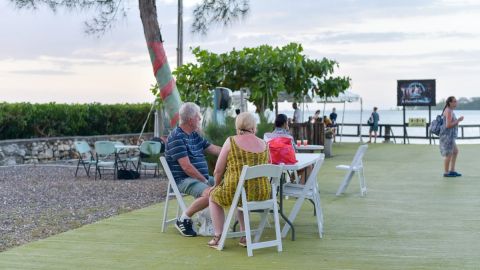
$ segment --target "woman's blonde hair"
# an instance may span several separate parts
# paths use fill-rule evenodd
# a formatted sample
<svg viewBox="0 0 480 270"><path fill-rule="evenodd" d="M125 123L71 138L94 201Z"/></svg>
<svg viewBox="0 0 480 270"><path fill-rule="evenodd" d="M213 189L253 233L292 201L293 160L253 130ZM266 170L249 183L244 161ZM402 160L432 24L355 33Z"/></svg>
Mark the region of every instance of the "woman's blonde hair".
<svg viewBox="0 0 480 270"><path fill-rule="evenodd" d="M255 118L253 114L249 112L241 112L236 118L235 124L237 132L237 133L242 134L247 131L248 132L255 133L256 131L256 122Z"/></svg>

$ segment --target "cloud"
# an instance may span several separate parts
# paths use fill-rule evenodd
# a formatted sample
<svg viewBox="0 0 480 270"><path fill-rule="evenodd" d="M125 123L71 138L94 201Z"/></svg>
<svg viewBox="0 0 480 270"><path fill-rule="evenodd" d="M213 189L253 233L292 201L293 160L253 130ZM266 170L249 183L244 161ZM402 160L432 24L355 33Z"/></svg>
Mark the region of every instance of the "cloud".
<svg viewBox="0 0 480 270"><path fill-rule="evenodd" d="M431 38L437 39L448 38L457 38L461 39L470 38L476 38L480 37L480 35L472 33L445 32L429 33L420 33L398 32L327 32L318 34L314 40L314 42L339 43L361 43L384 42L396 42L400 41L420 39Z"/></svg>
<svg viewBox="0 0 480 270"><path fill-rule="evenodd" d="M200 1L184 1L184 61L194 61L188 48L197 46L218 53L265 44L283 46L290 42L300 42L310 58L331 58L340 62L339 74L352 77L355 90L362 94L367 105L369 100L382 101L382 93L371 93L373 89L388 89L397 78L426 77L439 78L439 85L475 85L480 83L475 75L480 71L478 60L480 56L480 30L475 23L480 15L480 1L468 0L349 0L327 1L250 0L250 13L248 17L230 27L215 27L205 36L193 36L189 29L193 7ZM75 99L108 102L114 96L116 100L149 100L151 94L142 92L154 81L152 70L136 2L128 2L131 7L125 20L120 20L113 29L100 38L84 35L83 22L95 13L65 12L61 11L54 15L49 11L42 9L35 12L15 10L3 1L0 5L0 24L2 28L2 41L0 45L0 69L1 89L15 89L12 95L33 97L33 93L25 94L21 91L33 91L23 82L28 81L39 89L53 91L45 98L71 100ZM177 0L157 0L158 18L169 62L175 67ZM87 96L68 95L69 90L85 93L85 88L89 91ZM458 95L470 96L467 92Z"/></svg>
<svg viewBox="0 0 480 270"><path fill-rule="evenodd" d="M25 69L27 70L20 70L10 71L9 73L21 75L34 75L43 76L62 75L62 76L69 75L73 75L74 73L75 72L60 70L48 70L44 69L40 70L36 70L30 69L32 70Z"/></svg>

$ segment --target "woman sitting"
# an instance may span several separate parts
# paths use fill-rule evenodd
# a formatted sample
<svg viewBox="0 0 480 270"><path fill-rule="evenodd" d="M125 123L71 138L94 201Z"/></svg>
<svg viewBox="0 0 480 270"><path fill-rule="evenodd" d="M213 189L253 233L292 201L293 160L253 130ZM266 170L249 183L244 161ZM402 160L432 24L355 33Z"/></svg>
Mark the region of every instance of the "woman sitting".
<svg viewBox="0 0 480 270"><path fill-rule="evenodd" d="M264 135L264 139L267 143L272 139L280 137L286 137L291 139L294 149L296 149L296 147L294 139L290 133L289 132L289 128L288 119L286 115L284 114L278 114L276 118L274 123L275 129L270 133L265 133Z"/></svg>
<svg viewBox="0 0 480 270"><path fill-rule="evenodd" d="M237 116L235 124L237 135L227 138L222 148L216 164L214 174L215 184L210 194L209 206L215 234L214 238L208 242L208 246L216 248L220 239L223 229L225 218L223 208L230 207L235 193L242 169L244 165L252 166L269 163L269 153L266 143L255 135L256 129L256 122L252 113L244 112ZM247 194L247 201L264 200L271 198L271 186L268 178L259 178L253 180L247 181L244 186ZM239 222L241 231L245 231L243 214L237 210L237 218ZM246 241L245 237L241 237L239 245L246 246Z"/></svg>

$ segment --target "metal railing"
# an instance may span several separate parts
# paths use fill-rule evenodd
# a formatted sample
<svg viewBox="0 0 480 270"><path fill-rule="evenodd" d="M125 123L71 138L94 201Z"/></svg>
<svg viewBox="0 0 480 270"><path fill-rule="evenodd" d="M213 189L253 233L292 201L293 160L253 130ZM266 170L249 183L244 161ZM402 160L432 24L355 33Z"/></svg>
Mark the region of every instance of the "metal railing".
<svg viewBox="0 0 480 270"><path fill-rule="evenodd" d="M397 139L402 139L404 143L410 143L410 139L419 139L428 140L430 144L435 143L435 140L439 137L429 133L429 124L427 123L424 127L420 126L410 127L407 123L405 126L401 124L379 124L379 129L377 133L377 138L383 138L388 143L391 139L395 144ZM295 139L307 139L310 144L324 145L325 139L325 128L322 122L313 124L309 123L296 123L290 125L290 131ZM345 123L343 124L339 124L336 128L336 137L338 141L340 136L345 137L369 138L369 127L370 126L350 123ZM458 132L458 139L465 140L480 139L480 124L475 125L460 125Z"/></svg>
<svg viewBox="0 0 480 270"><path fill-rule="evenodd" d="M377 138L384 138L387 142L392 138L396 143L396 139L403 139L404 143L409 142L409 139L422 139L429 140L430 144L436 139L438 139L438 136L429 133L429 125L427 122L427 125L423 127L409 127L408 124L404 125L400 124L379 124L379 129L377 133ZM458 139L468 140L475 139L480 139L480 124L473 125L460 125L458 128ZM343 135L342 133L341 136L346 137L368 137L369 126L365 125L347 123L343 123L343 127L354 127L355 132L350 132L350 133L343 131ZM408 131L413 129L423 129L422 135L418 135L419 132L415 132L418 134L413 135L409 135ZM342 128L340 123L337 129L337 136L340 136L339 132L343 130ZM397 134L394 134L394 128L395 130ZM366 133L362 132L366 130Z"/></svg>

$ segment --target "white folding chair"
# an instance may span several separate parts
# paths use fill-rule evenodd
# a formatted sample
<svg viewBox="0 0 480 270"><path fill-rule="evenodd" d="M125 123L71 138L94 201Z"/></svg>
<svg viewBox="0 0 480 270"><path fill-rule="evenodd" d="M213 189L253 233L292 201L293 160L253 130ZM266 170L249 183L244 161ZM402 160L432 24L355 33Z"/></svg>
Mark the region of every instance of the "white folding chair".
<svg viewBox="0 0 480 270"><path fill-rule="evenodd" d="M277 200L276 196L277 188L282 171L282 166L278 165L265 164L250 167L246 165L243 167L234 197L223 228L223 232L219 241L217 250L222 250L224 246L227 237L236 237L246 235L247 251L248 256L253 256L253 250L256 249L276 246L278 252L282 252L282 243L281 239L279 217ZM244 185L245 182L259 177L264 177L271 178L272 192L271 198L263 201L247 201L247 197ZM275 234L275 240L260 242L259 241L267 222L267 216L271 210L274 218ZM245 232L228 232L229 227L237 208L242 211L245 223ZM260 223L256 230L251 230L249 212L255 210L263 210ZM237 207L241 195L242 207ZM255 233L255 238L252 242L252 232Z"/></svg>
<svg viewBox="0 0 480 270"><path fill-rule="evenodd" d="M323 164L324 160L324 154L321 154L318 160L316 161L312 170L304 185L296 183L287 183L283 185L283 196L295 197L297 199L289 215L288 220L293 223L301 208L305 199L311 200L314 204L317 223L320 238L324 237L323 236L323 212L321 207L320 194L318 189L317 178L320 169ZM290 228L290 224L286 223L282 231L282 237L286 236Z"/></svg>
<svg viewBox="0 0 480 270"><path fill-rule="evenodd" d="M345 170L347 171L342 182L337 191L336 196L338 196L344 193L356 171L359 179L360 189L361 196L365 196L367 192L366 182L364 176L364 168L362 159L368 148L368 144L364 144L360 145L355 155L351 164L349 165L339 165L335 167L338 169Z"/></svg>
<svg viewBox="0 0 480 270"><path fill-rule="evenodd" d="M169 224L175 223L180 216L182 212L184 212L187 208L185 203L183 199L184 194L180 193L167 162L165 157L161 156L160 159L162 165L168 179L167 194L165 199L165 203L163 217L162 227L161 231L164 232ZM167 219L168 217L169 206L169 202L172 197L176 198L178 204L177 208L177 212L175 218Z"/></svg>

